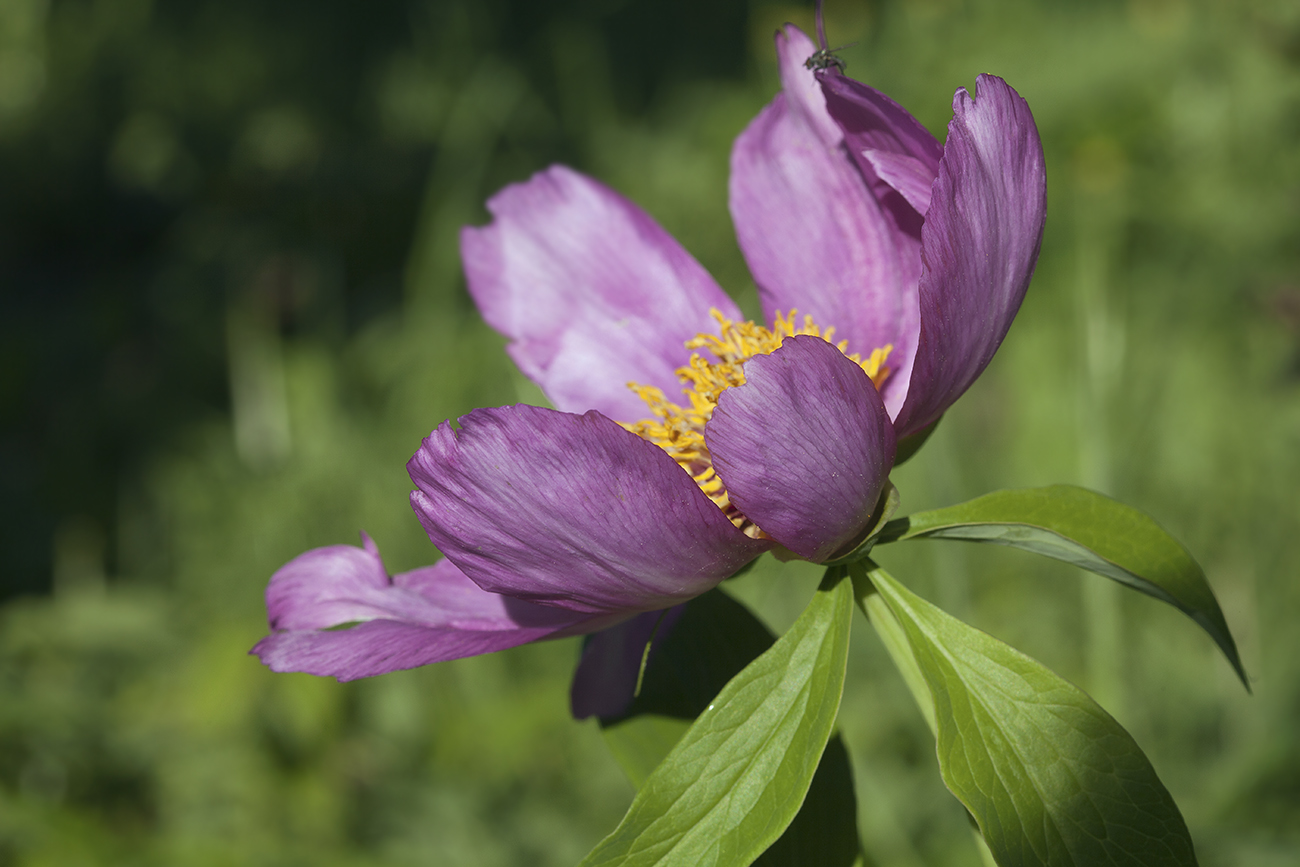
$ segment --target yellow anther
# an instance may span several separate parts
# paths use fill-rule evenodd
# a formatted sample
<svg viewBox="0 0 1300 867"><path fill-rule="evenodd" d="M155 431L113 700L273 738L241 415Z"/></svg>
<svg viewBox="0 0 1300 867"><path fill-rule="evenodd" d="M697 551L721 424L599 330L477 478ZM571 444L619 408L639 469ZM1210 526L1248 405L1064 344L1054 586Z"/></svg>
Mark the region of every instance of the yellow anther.
<svg viewBox="0 0 1300 867"><path fill-rule="evenodd" d="M678 462L736 526L752 537L762 537L762 532L731 503L725 487L713 468L703 433L722 391L745 383L743 363L754 356L769 354L779 348L787 337L808 335L821 338L834 345L852 361L860 366L878 390L891 371L885 364L893 345L875 349L865 361L856 353L849 353L846 340L833 342L834 328L820 329L810 316L804 316L801 324L796 324L796 310L786 315L778 313L771 329L750 321L734 322L715 309L710 312L719 325L719 334L700 334L686 342L686 349L705 349L715 360L707 360L697 352L692 352L688 363L676 371L689 405L685 407L668 400L661 389L632 383L627 384L647 405L653 417L623 427L662 448Z"/></svg>

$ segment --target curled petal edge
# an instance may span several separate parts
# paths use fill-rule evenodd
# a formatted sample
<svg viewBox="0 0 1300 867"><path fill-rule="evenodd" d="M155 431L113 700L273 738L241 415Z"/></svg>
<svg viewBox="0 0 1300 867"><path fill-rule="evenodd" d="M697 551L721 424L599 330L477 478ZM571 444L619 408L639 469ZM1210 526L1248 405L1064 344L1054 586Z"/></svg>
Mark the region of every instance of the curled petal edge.
<svg viewBox="0 0 1300 867"><path fill-rule="evenodd" d="M372 540L363 534L363 548L340 545L306 551L276 572L267 588L268 617L273 631L250 651L276 672L295 671L350 680L495 651L538 640L600 630L616 622L620 617L586 615L509 598L480 589L448 560L390 577Z"/></svg>

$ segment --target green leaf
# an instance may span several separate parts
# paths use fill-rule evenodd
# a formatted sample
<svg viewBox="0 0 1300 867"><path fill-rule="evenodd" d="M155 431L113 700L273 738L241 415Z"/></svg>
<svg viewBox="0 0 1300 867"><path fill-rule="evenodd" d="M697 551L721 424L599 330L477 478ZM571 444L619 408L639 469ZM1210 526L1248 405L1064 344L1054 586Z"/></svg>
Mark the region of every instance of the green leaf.
<svg viewBox="0 0 1300 867"><path fill-rule="evenodd" d="M857 602L877 633L917 704L931 732L938 734L933 698L928 684L916 660L902 624L879 594L867 576L870 561L866 564L856 564L850 568Z"/></svg>
<svg viewBox="0 0 1300 867"><path fill-rule="evenodd" d="M1250 686L1233 637L1202 569L1183 546L1146 514L1101 494L1075 486L1059 485L1042 488L997 491L956 506L915 514L889 522L877 543L924 538L941 538L1001 544L1038 553L1102 575L1172 605L1187 614L1206 631L1222 651L1249 692Z"/></svg>
<svg viewBox="0 0 1300 867"><path fill-rule="evenodd" d="M820 867L851 867L864 864L857 828L857 807L851 763L840 733L835 733L828 742L802 805L794 819L777 840L753 862L756 867L804 867L811 864Z"/></svg>
<svg viewBox="0 0 1300 867"><path fill-rule="evenodd" d="M852 588L842 569L831 569L808 607L788 632L728 683L642 785L621 824L581 863L587 867L611 865L748 865L777 840L799 810L830 736L843 688L852 610Z"/></svg>
<svg viewBox="0 0 1300 867"><path fill-rule="evenodd" d="M1189 833L1175 803L1130 735L1086 694L1029 657L950 616L910 592L873 563L870 580L902 627L933 698L940 769L945 783L975 819L997 863L1003 867L1125 865L1129 867L1194 867L1196 862Z"/></svg>
<svg viewBox="0 0 1300 867"><path fill-rule="evenodd" d="M746 607L718 588L692 600L666 637L656 642L655 651L646 669L641 691L621 717L601 719L602 732L609 748L634 785L639 788L731 678L776 642L775 636ZM803 805L787 829L754 863L760 867L798 867L809 863L825 867L852 867L861 850L857 827L857 811L850 759L838 733L827 744Z"/></svg>
<svg viewBox="0 0 1300 867"><path fill-rule="evenodd" d="M744 606L719 588L691 600L674 626L657 643L644 674L641 691L621 716L600 719L604 738L630 780L638 788L731 679L776 642L775 635Z"/></svg>

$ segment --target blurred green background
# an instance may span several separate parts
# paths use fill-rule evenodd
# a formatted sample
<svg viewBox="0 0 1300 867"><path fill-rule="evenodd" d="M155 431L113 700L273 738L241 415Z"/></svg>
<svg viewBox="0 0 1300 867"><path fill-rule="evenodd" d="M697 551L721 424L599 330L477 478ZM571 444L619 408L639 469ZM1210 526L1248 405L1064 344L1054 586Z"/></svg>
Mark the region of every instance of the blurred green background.
<svg viewBox="0 0 1300 867"><path fill-rule="evenodd" d="M644 205L754 313L758 306L725 210L729 144L777 88L770 34L785 20L811 27L811 3L661 0L310 0L0 0L0 865L572 865L618 820L632 795L592 725L569 720L566 688L578 647L571 639L344 685L304 675L272 675L245 652L265 631L261 592L271 572L302 549L374 535L395 572L436 557L408 506L404 462L434 425L476 407L542 399L514 370L465 297L454 235L461 224L486 221L485 197L557 160L595 175ZM1182 808L1205 866L1300 864L1300 372L1300 6L1292 0L829 0L828 25L854 76L890 93L942 139L954 90L986 71L1004 76L1031 103L1043 137L1049 172L1049 219L1037 277L1003 350L917 458L894 474L907 511L955 502L995 488L1074 481L1112 494L1154 514L1205 564L1255 683L1248 698L1205 636L1172 609L1071 569L1014 552L932 542L881 550L879 560L928 598L1037 657L1091 692L1137 737ZM840 723L855 765L865 847L881 867L978 864L961 809L941 786L927 730L870 629L860 621ZM812 594L818 570L768 561L729 587L780 630Z"/></svg>

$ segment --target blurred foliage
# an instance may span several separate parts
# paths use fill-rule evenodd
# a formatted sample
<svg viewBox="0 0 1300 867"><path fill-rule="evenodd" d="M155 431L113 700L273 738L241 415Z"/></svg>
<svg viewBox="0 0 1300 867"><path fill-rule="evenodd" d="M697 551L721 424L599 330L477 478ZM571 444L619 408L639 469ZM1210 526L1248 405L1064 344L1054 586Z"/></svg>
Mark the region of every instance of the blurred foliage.
<svg viewBox="0 0 1300 867"><path fill-rule="evenodd" d="M754 313L757 304L726 215L727 156L732 138L777 89L770 34L785 19L811 26L811 4L606 0L385 3L98 0L2 0L0 10L0 519L4 554L0 619L0 864L571 864L615 824L632 795L593 727L568 720L566 686L577 648L565 640L350 684L268 672L244 653L265 630L260 593L270 572L305 548L374 535L395 572L436 557L407 506L404 462L433 425L477 406L542 399L513 369L464 296L454 234L497 188L559 159L597 176L646 206ZM894 474L907 511L948 504L1000 487L1075 482L1106 491L1155 515L1205 564L1256 684L1248 699L1206 637L1155 602L1016 552L921 541L880 551L881 562L937 604L1027 651L1094 694L1137 737L1184 811L1204 865L1292 865L1300 854L1300 639L1291 624L1300 608L1300 169L1300 9L1286 0L1138 0L1099 2L829 0L829 28L856 77L887 91L942 137L952 91L986 70L1004 76L1030 101L1043 134L1049 169L1049 223L1036 281L1002 352L917 458ZM978 864L961 811L939 782L929 735L878 643L860 628L840 722L856 773L864 845L879 865ZM818 570L766 561L732 587L778 631L789 625L813 592Z"/></svg>

